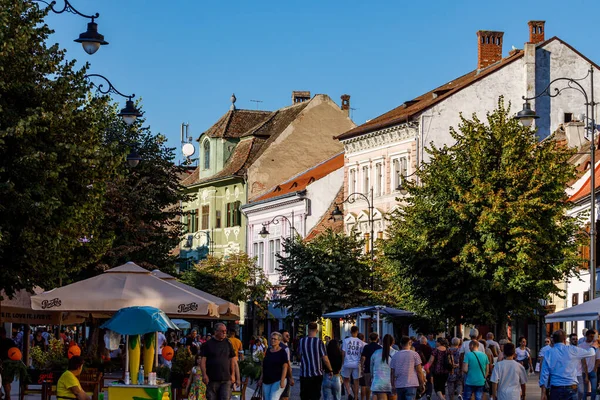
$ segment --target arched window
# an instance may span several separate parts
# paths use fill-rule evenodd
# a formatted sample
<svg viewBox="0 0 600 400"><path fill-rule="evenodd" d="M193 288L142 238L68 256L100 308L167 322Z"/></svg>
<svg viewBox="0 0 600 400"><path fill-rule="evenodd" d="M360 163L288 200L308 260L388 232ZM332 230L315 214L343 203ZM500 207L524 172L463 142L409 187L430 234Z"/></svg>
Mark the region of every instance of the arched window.
<svg viewBox="0 0 600 400"><path fill-rule="evenodd" d="M204 169L209 169L210 167L210 142L209 140L205 140L203 145L204 159Z"/></svg>

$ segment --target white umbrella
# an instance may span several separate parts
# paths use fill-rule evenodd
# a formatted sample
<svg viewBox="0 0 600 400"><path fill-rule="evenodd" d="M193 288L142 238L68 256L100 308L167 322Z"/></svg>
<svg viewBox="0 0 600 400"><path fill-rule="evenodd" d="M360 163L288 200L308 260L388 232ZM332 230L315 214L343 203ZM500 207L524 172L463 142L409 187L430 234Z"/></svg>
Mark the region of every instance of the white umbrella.
<svg viewBox="0 0 600 400"><path fill-rule="evenodd" d="M211 318L218 317L218 306L213 302L158 278L145 269L131 262L112 269L100 275L43 293L32 297L31 302L33 310L66 311L82 311L91 313L112 314L122 308L134 306L149 306L158 308L170 316L186 316L194 318Z"/></svg>
<svg viewBox="0 0 600 400"><path fill-rule="evenodd" d="M577 321L594 321L599 319L600 315L600 298L597 298L578 305L550 314L546 315L545 319L546 323Z"/></svg>
<svg viewBox="0 0 600 400"><path fill-rule="evenodd" d="M37 286L32 289L33 293L31 293L24 289L17 291L10 300L4 291L0 291L0 322L13 323L36 325L57 325L61 323L66 324L73 324L82 322L84 317L66 313L62 313L58 311L34 311L31 306L31 298L32 294L37 294L43 293L43 289Z"/></svg>
<svg viewBox="0 0 600 400"><path fill-rule="evenodd" d="M199 296L207 299L218 305L219 309L219 314L221 318L229 316L239 318L240 314L240 307L235 304L211 294L200 290L176 280L176 278L157 269L152 272L155 276L172 284L184 290L186 290Z"/></svg>
<svg viewBox="0 0 600 400"><path fill-rule="evenodd" d="M190 329L191 327L191 323L185 320L181 319L171 319L171 323L172 322L180 329Z"/></svg>

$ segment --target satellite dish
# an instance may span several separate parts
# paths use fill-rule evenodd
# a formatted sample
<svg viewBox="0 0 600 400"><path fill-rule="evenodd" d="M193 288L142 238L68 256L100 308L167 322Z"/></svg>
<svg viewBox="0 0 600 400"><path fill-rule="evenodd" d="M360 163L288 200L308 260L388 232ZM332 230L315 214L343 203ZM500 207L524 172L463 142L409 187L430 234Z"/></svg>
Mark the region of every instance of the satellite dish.
<svg viewBox="0 0 600 400"><path fill-rule="evenodd" d="M186 157L190 157L191 156L195 153L195 149L194 145L190 143L187 143L182 146L182 152Z"/></svg>

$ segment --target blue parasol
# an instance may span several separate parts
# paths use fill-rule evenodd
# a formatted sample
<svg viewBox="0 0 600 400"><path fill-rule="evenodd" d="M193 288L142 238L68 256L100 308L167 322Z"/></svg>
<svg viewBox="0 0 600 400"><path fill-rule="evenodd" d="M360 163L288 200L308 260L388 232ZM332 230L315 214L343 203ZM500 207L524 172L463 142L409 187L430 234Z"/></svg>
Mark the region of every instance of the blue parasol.
<svg viewBox="0 0 600 400"><path fill-rule="evenodd" d="M135 306L120 309L113 317L102 325L101 328L106 328L123 335L133 335L144 334L152 332L164 332L170 329L177 330L179 329L166 315L163 311L154 307L146 306Z"/></svg>

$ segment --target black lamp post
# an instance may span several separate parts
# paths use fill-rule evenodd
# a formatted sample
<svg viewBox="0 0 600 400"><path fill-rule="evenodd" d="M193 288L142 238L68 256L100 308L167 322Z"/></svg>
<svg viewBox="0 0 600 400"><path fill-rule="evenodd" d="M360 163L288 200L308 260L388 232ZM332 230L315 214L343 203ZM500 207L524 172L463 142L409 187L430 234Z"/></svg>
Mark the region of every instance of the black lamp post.
<svg viewBox="0 0 600 400"><path fill-rule="evenodd" d="M207 247L209 248L209 252L213 255L213 249L212 245L213 243L211 239L210 232L206 231L197 231L196 233L190 234L185 238L181 242L186 241L184 248L191 248L191 243L187 241L188 241L190 236L191 236L195 239L199 239L203 236L205 235L207 239Z"/></svg>
<svg viewBox="0 0 600 400"><path fill-rule="evenodd" d="M126 107L121 110L117 115L120 116L126 125L131 126L139 116L143 115L134 105L132 99L136 94L129 95L125 95L116 89L106 77L98 74L90 74L85 76L87 78L102 78L109 86L107 90L103 89L103 84L98 85L91 82L91 83L100 93L105 94L111 93L119 95L128 99L126 103ZM130 153L128 154L126 159L129 166L135 168L143 158L137 152L135 144L128 144L130 148Z"/></svg>
<svg viewBox="0 0 600 400"><path fill-rule="evenodd" d="M81 13L72 6L68 0L64 0L64 7L60 10L55 9L56 1L53 1L49 3L43 0L35 0L33 1L41 2L49 6L50 10L57 14L60 14L64 12L68 12L82 16L82 17L91 19L87 26L87 30L79 35L74 41L82 44L83 49L90 55L95 53L99 49L101 45L108 45L109 43L103 39L105 37L98 32L98 26L95 22L95 19L99 17L99 13L92 15L86 15Z"/></svg>
<svg viewBox="0 0 600 400"><path fill-rule="evenodd" d="M367 203L369 211L370 237L370 248L371 270L371 280L370 278L371 290L375 289L374 288L374 273L373 269L374 267L373 263L374 259L374 209L373 190L371 187L370 193L370 197L364 194L359 192L351 193L346 199L339 203L335 203L335 207L331 214L331 218L335 221L339 221L343 220L343 213L339 207L341 205L345 203L351 204L356 202L358 196L365 200Z"/></svg>
<svg viewBox="0 0 600 400"><path fill-rule="evenodd" d="M267 228L268 225L272 224L276 225L280 223L279 222L278 218L280 218L287 221L291 228L289 234L289 238L291 241L292 235L292 230L296 232L297 235L301 236L296 229L293 222L285 216L281 215L277 215L269 222L263 224L262 228L259 234L262 238L266 238L270 233Z"/></svg>
<svg viewBox="0 0 600 400"><path fill-rule="evenodd" d="M105 77L101 75L97 74L89 74L84 77L88 78L94 78L94 77L103 79L109 86L108 89L103 89L104 84L100 84L98 85L91 82L92 85L97 88L98 91L103 94L108 94L110 93L119 95L127 99L125 108L121 109L121 110L117 115L121 117L125 123L129 126L133 124L138 117L142 116L142 114L135 106L132 100L135 96L135 94L130 95L126 95L117 90L111 82Z"/></svg>
<svg viewBox="0 0 600 400"><path fill-rule="evenodd" d="M585 125L590 135L591 142L590 149L590 228L589 236L590 240L590 296L593 300L596 296L596 213L595 204L596 200L595 185L595 132L596 128L594 112L594 107L598 104L594 100L594 66L591 64L587 75L582 78L577 79L564 77L560 77L552 80L544 90L539 94L535 96L527 98L523 96L524 103L523 109L516 114L515 118L519 120L523 126L528 127L532 125L534 119L540 118L531 107L529 101L543 96L554 97L560 95L562 91L569 89L573 89L584 95L586 109L585 120ZM590 92L588 97L588 93L581 83L589 77L590 81ZM566 82L566 86L560 89L556 88L552 91L551 87L555 82Z"/></svg>

